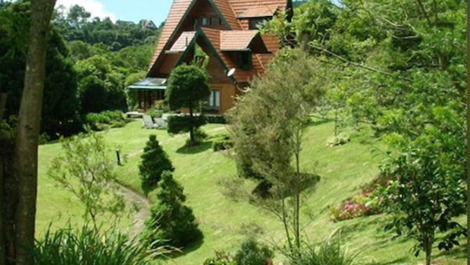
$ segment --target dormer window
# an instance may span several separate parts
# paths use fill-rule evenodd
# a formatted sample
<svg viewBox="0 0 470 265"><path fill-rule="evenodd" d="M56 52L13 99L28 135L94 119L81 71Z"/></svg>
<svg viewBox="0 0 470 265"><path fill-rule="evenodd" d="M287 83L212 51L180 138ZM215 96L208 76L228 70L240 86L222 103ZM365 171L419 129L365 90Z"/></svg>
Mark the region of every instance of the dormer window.
<svg viewBox="0 0 470 265"><path fill-rule="evenodd" d="M252 53L249 51L243 51L245 52L240 52L240 54L239 67L244 70L248 70L247 71L252 69Z"/></svg>

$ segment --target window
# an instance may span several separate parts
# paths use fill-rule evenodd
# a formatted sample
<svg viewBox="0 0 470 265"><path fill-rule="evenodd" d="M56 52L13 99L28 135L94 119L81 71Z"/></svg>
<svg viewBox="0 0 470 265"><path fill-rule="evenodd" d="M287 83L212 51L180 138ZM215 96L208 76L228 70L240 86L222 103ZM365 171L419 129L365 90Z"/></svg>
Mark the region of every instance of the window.
<svg viewBox="0 0 470 265"><path fill-rule="evenodd" d="M221 23L221 19L220 21L219 17L215 16L216 17L211 17L210 21L210 25L220 25Z"/></svg>
<svg viewBox="0 0 470 265"><path fill-rule="evenodd" d="M201 24L202 26L206 26L209 25L209 21L207 17L202 17L201 20Z"/></svg>
<svg viewBox="0 0 470 265"><path fill-rule="evenodd" d="M209 99L209 106L212 108L219 109L220 105L220 91L216 90L212 90Z"/></svg>
<svg viewBox="0 0 470 265"><path fill-rule="evenodd" d="M252 66L252 53L250 52L242 52L240 53L240 57L239 66L244 70L251 70Z"/></svg>

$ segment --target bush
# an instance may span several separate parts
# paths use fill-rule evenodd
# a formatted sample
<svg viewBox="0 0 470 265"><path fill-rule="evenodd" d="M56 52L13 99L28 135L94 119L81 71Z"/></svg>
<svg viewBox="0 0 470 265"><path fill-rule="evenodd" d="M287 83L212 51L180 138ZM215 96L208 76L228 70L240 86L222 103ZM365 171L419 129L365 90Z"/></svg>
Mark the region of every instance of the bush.
<svg viewBox="0 0 470 265"><path fill-rule="evenodd" d="M340 134L337 136L332 137L327 140L327 146L329 147L333 147L337 146L344 145L351 141L351 139L348 135L342 134Z"/></svg>
<svg viewBox="0 0 470 265"><path fill-rule="evenodd" d="M290 257L291 265L350 265L354 264L355 257L354 255L350 255L343 249L338 241L334 240L323 243L316 251L314 247L307 247L301 254L303 255L295 255L294 257Z"/></svg>
<svg viewBox="0 0 470 265"><path fill-rule="evenodd" d="M224 115L205 115L207 122L207 123L212 124L227 124L227 121Z"/></svg>
<svg viewBox="0 0 470 265"><path fill-rule="evenodd" d="M162 175L160 186L157 195L158 202L151 208L151 217L146 223L146 236L145 240L154 246L161 246L162 242L174 247L179 248L184 247L201 239L203 235L199 229L195 218L191 209L184 205L186 198L183 192L183 188L179 183L175 181L170 171L165 171Z"/></svg>
<svg viewBox="0 0 470 265"><path fill-rule="evenodd" d="M198 128L206 124L206 120L204 116L194 116L194 117L193 121L191 121L191 120L190 116L170 116L168 119L168 133L175 134L189 132L191 123L192 122L194 127Z"/></svg>
<svg viewBox="0 0 470 265"><path fill-rule="evenodd" d="M216 251L215 256L216 257L206 259L203 264L204 265L237 265L233 260L233 259L228 253L221 251Z"/></svg>
<svg viewBox="0 0 470 265"><path fill-rule="evenodd" d="M139 171L141 179L141 185L142 189L146 195L157 187L159 181L160 181L162 173L165 171L174 171L172 164L167 155L160 145L155 135L150 135L147 143L143 153L141 157L142 161L139 167Z"/></svg>
<svg viewBox="0 0 470 265"><path fill-rule="evenodd" d="M81 230L76 231L71 228L58 230L54 232L48 231L43 240L37 241L34 252L35 264L38 265L138 265L151 265L154 257L164 254L161 249L150 252L146 247L135 240L130 240L126 235L116 232L103 232L84 226Z"/></svg>
<svg viewBox="0 0 470 265"><path fill-rule="evenodd" d="M159 109L153 108L155 109L150 110L148 114L153 118L155 119L156 118L161 118L163 116L164 112L164 111Z"/></svg>
<svg viewBox="0 0 470 265"><path fill-rule="evenodd" d="M241 249L237 251L236 255L235 255L234 259L237 265L267 265L274 256L272 251L266 246L261 246L253 239L249 239L241 245Z"/></svg>
<svg viewBox="0 0 470 265"><path fill-rule="evenodd" d="M123 127L127 124L127 120L125 119L122 111L105 111L100 113L90 113L86 115L86 123L90 126L92 130L99 131L104 130L110 128L118 128Z"/></svg>
<svg viewBox="0 0 470 265"><path fill-rule="evenodd" d="M214 137L213 141L212 146L213 151L216 152L229 149L233 147L234 144L229 135L222 135Z"/></svg>

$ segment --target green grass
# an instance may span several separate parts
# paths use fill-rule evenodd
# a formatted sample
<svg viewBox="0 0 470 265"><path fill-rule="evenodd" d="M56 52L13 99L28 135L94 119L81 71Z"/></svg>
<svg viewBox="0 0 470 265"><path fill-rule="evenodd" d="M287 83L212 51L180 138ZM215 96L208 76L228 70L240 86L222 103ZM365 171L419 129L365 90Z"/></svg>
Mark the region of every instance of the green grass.
<svg viewBox="0 0 470 265"><path fill-rule="evenodd" d="M235 251L247 234L247 227L262 227L263 232L259 238L266 243L281 242L283 234L280 223L271 215L246 202L235 202L223 196L218 182L222 179L235 176L236 170L233 162L225 152L213 153L209 142L198 148L181 149L187 137L186 135L169 136L165 131L154 131L141 129L141 121L129 123L125 128L109 130L106 134L107 142L114 148L119 148L124 155L128 155L129 159L123 166L117 168L119 178L131 188L141 192L138 170L140 159L139 151L142 150L150 134L156 134L158 140L170 157L176 169L175 176L183 185L188 199L187 203L192 207L204 234L204 241L185 250L185 254L174 259L168 264L187 265L195 265L202 264L205 258L213 256L215 250ZM357 193L362 185L374 179L377 175L381 156L373 152L379 145L366 136L357 136L352 138L352 142L343 146L331 148L326 146L327 139L334 133L332 123L325 123L309 127L306 134L302 159L302 165L305 170L319 174L322 178L315 191L308 195L303 212L304 235L312 242L318 242L326 238L335 231L340 231L345 245L353 252L360 252L361 264L422 264L422 256L415 258L410 250L413 242L402 240L391 240L393 235L385 233L382 229L386 216L376 216L335 223L330 220L330 210L345 199ZM54 186L45 174L49 162L60 150L60 146L55 144L40 147L40 181L38 231L44 231L52 220L56 220L54 225L60 228L70 217L81 223L82 207L71 195ZM449 254L444 255L436 250L437 264L464 264L465 255L462 247ZM203 129L210 135L219 134L226 129L221 125L209 125Z"/></svg>

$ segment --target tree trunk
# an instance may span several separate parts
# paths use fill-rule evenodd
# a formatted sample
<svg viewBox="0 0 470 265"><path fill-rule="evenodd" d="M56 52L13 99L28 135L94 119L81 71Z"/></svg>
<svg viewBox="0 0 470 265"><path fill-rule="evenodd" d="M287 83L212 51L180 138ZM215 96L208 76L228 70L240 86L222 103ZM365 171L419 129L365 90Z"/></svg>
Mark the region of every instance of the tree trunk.
<svg viewBox="0 0 470 265"><path fill-rule="evenodd" d="M4 158L2 153L0 153L0 265L6 265L6 234L6 204L5 206L6 197L4 191L5 186L4 163ZM2 120L5 111L7 95L6 93L0 93L0 121Z"/></svg>
<svg viewBox="0 0 470 265"><path fill-rule="evenodd" d="M194 133L194 118L192 102L191 102L189 107L190 117L190 139L191 145L193 145L195 144Z"/></svg>
<svg viewBox="0 0 470 265"><path fill-rule="evenodd" d="M467 80L467 265L470 265L470 130L469 126L470 122L470 80ZM467 36L470 36L470 0L467 0ZM470 78L470 57L467 55L467 78ZM470 42L467 38L467 50L470 55Z"/></svg>
<svg viewBox="0 0 470 265"><path fill-rule="evenodd" d="M0 120L3 119L4 114L6 109L7 95L7 93L0 93Z"/></svg>
<svg viewBox="0 0 470 265"><path fill-rule="evenodd" d="M40 130L45 74L45 66L47 43L47 34L49 30L49 25L55 5L55 0L32 0L31 25L28 53L26 63L26 68L24 86L20 107L16 139L15 154L15 171L18 183L18 202L15 216L16 234L16 265L32 265L34 261L31 254L34 247L35 225L37 192L38 140Z"/></svg>

